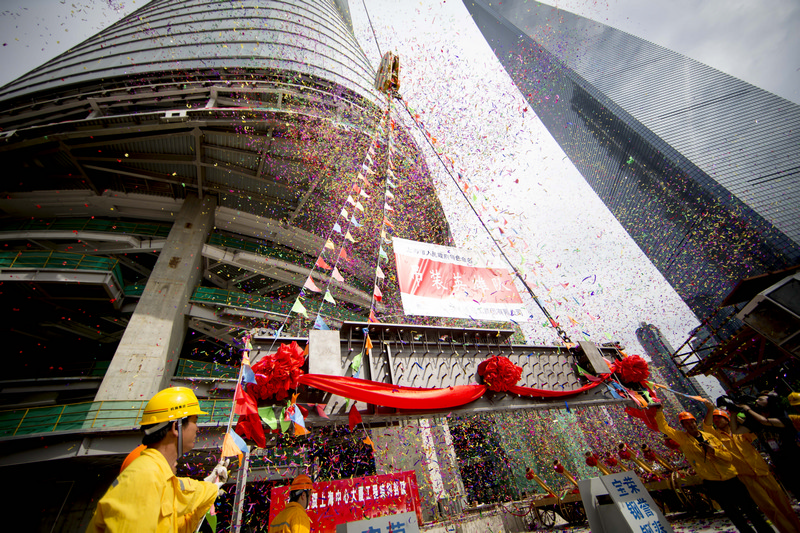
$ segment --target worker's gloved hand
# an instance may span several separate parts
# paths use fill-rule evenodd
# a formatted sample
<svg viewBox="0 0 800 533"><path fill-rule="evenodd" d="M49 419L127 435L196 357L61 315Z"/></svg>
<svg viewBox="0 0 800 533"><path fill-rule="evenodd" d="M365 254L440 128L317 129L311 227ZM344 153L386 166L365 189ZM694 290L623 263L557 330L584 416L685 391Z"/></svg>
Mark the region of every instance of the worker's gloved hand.
<svg viewBox="0 0 800 533"><path fill-rule="evenodd" d="M230 463L230 459L223 459L216 465L212 471L204 480L208 482L215 483L219 483L221 487L221 485L227 482L228 476L228 472L227 468Z"/></svg>

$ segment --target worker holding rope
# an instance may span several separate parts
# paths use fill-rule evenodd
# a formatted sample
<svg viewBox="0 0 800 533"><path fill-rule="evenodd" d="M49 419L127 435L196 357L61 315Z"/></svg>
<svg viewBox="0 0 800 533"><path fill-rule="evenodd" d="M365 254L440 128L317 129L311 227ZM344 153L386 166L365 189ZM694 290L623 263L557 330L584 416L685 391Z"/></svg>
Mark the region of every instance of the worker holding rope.
<svg viewBox="0 0 800 533"><path fill-rule="evenodd" d="M87 532L194 532L207 512L213 504L228 476L226 460L221 461L204 481L176 476L177 460L194 447L198 415L207 414L200 410L198 400L192 390L184 387L172 387L156 393L146 405L140 424L144 434L141 442L147 447L119 475L98 503Z"/></svg>
<svg viewBox="0 0 800 533"><path fill-rule="evenodd" d="M752 444L757 436L749 431L734 431L729 412L722 409L717 409L711 401L703 399L707 412L704 422L704 430L716 436L731 453L733 458L733 464L737 471L738 477L744 484L756 504L781 533L800 533L800 520L792 507L791 502L785 492L771 473L769 466Z"/></svg>

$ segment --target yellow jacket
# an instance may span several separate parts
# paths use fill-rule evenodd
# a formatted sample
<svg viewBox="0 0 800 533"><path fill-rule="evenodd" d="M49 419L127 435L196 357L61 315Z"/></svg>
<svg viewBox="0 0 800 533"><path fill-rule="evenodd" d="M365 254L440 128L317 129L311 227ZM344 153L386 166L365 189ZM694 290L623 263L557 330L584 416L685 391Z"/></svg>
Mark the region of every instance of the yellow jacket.
<svg viewBox="0 0 800 533"><path fill-rule="evenodd" d="M705 430L717 437L732 454L732 462L739 475L754 476L761 476L770 475L770 470L767 463L751 443L756 438L753 433L737 434L728 434L717 429L712 426L707 427L703 426Z"/></svg>
<svg viewBox="0 0 800 533"><path fill-rule="evenodd" d="M696 439L684 431L676 430L667 424L662 409L658 409L655 415L656 422L660 431L674 440L679 444L682 452L699 477L707 480L718 481L730 479L738 475L732 463L732 455L717 437L708 432L700 431L706 442L714 449L714 456L706 452Z"/></svg>
<svg viewBox="0 0 800 533"><path fill-rule="evenodd" d="M273 520L269 528L269 533L309 533L311 529L310 520L304 508L298 502L290 502Z"/></svg>
<svg viewBox="0 0 800 533"><path fill-rule="evenodd" d="M98 503L97 507L86 533L103 532L194 532L219 493L216 484L175 476L161 452L147 448L121 473Z"/></svg>

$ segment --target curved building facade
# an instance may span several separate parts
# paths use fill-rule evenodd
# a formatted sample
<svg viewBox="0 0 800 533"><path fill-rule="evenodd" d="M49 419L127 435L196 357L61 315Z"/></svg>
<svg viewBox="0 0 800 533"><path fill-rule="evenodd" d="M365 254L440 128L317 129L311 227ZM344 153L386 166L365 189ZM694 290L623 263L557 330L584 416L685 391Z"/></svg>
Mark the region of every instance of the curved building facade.
<svg viewBox="0 0 800 533"><path fill-rule="evenodd" d="M480 0L463 1L502 64L533 109L592 188L700 320L713 316L709 326L724 338L738 327L730 312L715 313L727 294L742 279L800 263L800 106L667 49L605 25L544 4L518 0L490 3Z"/></svg>
<svg viewBox="0 0 800 533"><path fill-rule="evenodd" d="M13 475L19 468L49 482L28 489L39 491L41 504L14 500L27 529L81 529L123 455L137 444L138 413L147 399L160 388L178 384L192 386L208 414L201 448L219 447L219 426L225 428L241 355L237 347L239 331L256 329L262 334L301 339L319 318L334 329L345 320L366 321L370 314L397 316L389 295L378 303L373 296L386 201L394 206L389 234L441 244L450 244L449 230L421 153L407 132L393 126L386 98L373 88L375 74L352 34L346 0L241 1L155 0L79 45L0 89L0 240L0 303L11 312L4 342L10 360L0 397L0 466ZM336 241L335 264L344 281L334 281L318 260L329 239ZM310 277L324 292L303 292L308 319L290 311ZM353 221L347 239L332 232L347 208ZM388 173L396 185L390 201L383 196ZM351 194L358 196L357 209L347 202ZM336 305L322 300L327 288Z"/></svg>

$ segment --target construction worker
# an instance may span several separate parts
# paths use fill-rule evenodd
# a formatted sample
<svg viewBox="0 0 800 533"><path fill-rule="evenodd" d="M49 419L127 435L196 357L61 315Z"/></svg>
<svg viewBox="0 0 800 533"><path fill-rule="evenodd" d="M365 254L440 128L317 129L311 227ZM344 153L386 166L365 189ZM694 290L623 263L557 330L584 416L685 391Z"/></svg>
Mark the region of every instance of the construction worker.
<svg viewBox="0 0 800 533"><path fill-rule="evenodd" d="M797 437L797 431L792 420L785 412L779 395L772 391L764 391L759 394L754 405L743 404L736 407L745 414L745 420L743 424L757 434L766 451L770 456L778 477L785 488L791 492L796 499L800 499L800 462L797 457L800 452L800 443Z"/></svg>
<svg viewBox="0 0 800 533"><path fill-rule="evenodd" d="M273 520L269 527L269 533L309 533L311 530L311 522L306 512L313 487L312 481L309 476L302 474L296 477L292 482L290 486L290 495L289 502L286 506Z"/></svg>
<svg viewBox="0 0 800 533"><path fill-rule="evenodd" d="M709 496L717 502L737 529L743 533L753 533L754 529L748 525L748 518L759 533L775 533L767 522L751 498L745 486L737 477L737 472L732 463L732 456L719 439L710 433L698 430L695 416L688 412L679 413L678 418L685 431L675 430L666 421L661 404L658 404L655 416L656 423L660 431L678 443L682 452L699 477L703 479L703 486Z"/></svg>
<svg viewBox="0 0 800 533"><path fill-rule="evenodd" d="M140 424L144 434L142 441L146 448L119 475L99 502L86 532L194 532L218 495L221 487L227 479L227 461L219 463L204 481L176 477L178 457L194 448L198 415L207 414L200 410L198 401L192 390L184 387L173 387L157 392L146 405Z"/></svg>
<svg viewBox="0 0 800 533"><path fill-rule="evenodd" d="M716 436L731 453L733 458L733 464L737 471L738 477L745 485L750 495L756 504L778 529L782 533L800 533L800 520L794 511L787 495L770 472L769 466L751 443L756 437L752 432L733 433L730 421L730 415L726 410L716 409L711 401L704 398L703 402L707 408L703 429Z"/></svg>

